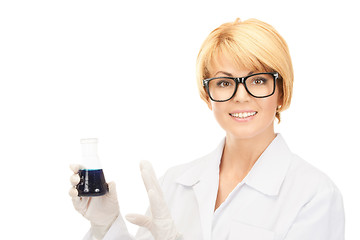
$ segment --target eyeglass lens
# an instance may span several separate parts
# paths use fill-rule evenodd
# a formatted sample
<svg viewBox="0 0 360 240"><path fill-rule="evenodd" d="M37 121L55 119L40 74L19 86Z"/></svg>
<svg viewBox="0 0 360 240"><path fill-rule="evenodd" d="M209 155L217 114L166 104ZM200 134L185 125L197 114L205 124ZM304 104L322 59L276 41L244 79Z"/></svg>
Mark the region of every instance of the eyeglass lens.
<svg viewBox="0 0 360 240"><path fill-rule="evenodd" d="M248 77L245 82L246 87L249 92L253 95L257 97L262 97L270 95L274 90L274 78L272 74L264 74L256 75ZM209 81L209 91L210 95L214 100L221 101L227 100L231 98L236 90L236 84L235 80L231 79L223 78L213 79L213 80Z"/></svg>

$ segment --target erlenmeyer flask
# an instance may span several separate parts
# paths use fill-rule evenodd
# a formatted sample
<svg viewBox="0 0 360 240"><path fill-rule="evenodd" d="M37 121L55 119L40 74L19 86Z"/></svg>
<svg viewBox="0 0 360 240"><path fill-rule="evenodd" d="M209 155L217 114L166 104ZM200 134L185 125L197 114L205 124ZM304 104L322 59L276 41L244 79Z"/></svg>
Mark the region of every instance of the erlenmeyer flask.
<svg viewBox="0 0 360 240"><path fill-rule="evenodd" d="M98 142L96 138L90 138L86 139L82 139L80 140L82 148L82 158L83 160L82 167L79 171L80 181L76 188L77 188L78 192L78 196L87 196L85 197L100 196L106 194L108 190L108 186L105 180L104 174L101 166L97 152L97 142Z"/></svg>

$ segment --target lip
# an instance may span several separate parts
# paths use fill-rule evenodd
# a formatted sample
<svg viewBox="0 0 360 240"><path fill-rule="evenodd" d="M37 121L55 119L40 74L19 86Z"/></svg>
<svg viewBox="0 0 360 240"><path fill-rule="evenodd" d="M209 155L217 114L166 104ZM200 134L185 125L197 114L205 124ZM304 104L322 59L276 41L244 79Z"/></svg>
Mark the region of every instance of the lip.
<svg viewBox="0 0 360 240"><path fill-rule="evenodd" d="M234 120L238 122L248 122L254 119L256 116L258 112L254 110L238 110L234 111L230 113L229 114L230 117ZM243 113L245 112L256 112L256 114L252 116L244 118L240 118L234 117L230 114L239 113Z"/></svg>

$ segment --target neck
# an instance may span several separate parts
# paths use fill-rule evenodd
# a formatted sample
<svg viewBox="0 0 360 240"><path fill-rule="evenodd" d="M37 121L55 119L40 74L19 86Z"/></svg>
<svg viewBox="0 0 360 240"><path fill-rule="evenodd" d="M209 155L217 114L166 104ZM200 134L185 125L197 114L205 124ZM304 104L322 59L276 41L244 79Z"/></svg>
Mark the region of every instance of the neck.
<svg viewBox="0 0 360 240"><path fill-rule="evenodd" d="M224 173L232 175L235 177L237 176L242 178L248 173L262 153L264 152L267 147L273 140L276 136L273 128L260 134L250 138L238 138L234 136L227 134L223 153L220 166L220 171Z"/></svg>

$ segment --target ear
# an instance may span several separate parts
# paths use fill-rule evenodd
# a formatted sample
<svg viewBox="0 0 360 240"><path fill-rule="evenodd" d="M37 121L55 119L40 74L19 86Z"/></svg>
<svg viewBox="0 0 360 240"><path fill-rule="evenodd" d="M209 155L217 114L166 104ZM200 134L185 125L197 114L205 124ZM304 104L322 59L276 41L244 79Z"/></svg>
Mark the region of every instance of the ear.
<svg viewBox="0 0 360 240"><path fill-rule="evenodd" d="M282 106L283 104L283 95L282 94L278 96L277 106L281 106L280 105Z"/></svg>
<svg viewBox="0 0 360 240"><path fill-rule="evenodd" d="M208 106L208 108L212 111L211 99L210 101L209 97L206 102Z"/></svg>
<svg viewBox="0 0 360 240"><path fill-rule="evenodd" d="M284 99L282 98L284 97L283 90L282 86L280 86L278 87L279 91L277 104L278 106L281 105L282 107Z"/></svg>

